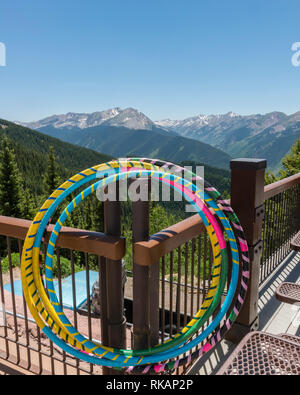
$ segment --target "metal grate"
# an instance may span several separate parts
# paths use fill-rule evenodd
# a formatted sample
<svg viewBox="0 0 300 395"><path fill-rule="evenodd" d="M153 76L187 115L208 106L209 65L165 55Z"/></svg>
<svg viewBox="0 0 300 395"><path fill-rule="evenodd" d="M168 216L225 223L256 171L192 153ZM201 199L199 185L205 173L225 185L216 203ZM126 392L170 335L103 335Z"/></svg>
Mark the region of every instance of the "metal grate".
<svg viewBox="0 0 300 395"><path fill-rule="evenodd" d="M245 337L238 346L222 367L217 374L220 375L300 375L300 344L297 344L276 336L271 335L261 332L252 332Z"/></svg>
<svg viewBox="0 0 300 395"><path fill-rule="evenodd" d="M291 304L300 303L300 285L294 283L284 282L277 288L276 293L276 298L282 302Z"/></svg>
<svg viewBox="0 0 300 395"><path fill-rule="evenodd" d="M282 334L279 336L287 340L291 341L300 345L300 337L298 336L296 336L284 333L285 334Z"/></svg>

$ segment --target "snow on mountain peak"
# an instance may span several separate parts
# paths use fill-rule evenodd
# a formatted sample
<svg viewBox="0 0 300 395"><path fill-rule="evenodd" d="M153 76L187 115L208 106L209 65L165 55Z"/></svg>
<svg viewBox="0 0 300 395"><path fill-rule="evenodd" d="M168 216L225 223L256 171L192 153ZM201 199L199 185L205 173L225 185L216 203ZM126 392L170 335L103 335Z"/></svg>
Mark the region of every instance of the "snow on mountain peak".
<svg viewBox="0 0 300 395"><path fill-rule="evenodd" d="M56 115L51 116L36 122L22 123L21 124L33 129L39 129L45 127L52 127L57 129L64 128L68 129L77 128L83 129L96 126L103 125L121 127L121 126L133 129L145 129L152 130L153 126L155 126L153 122L141 112L133 108L127 108L123 110L118 107L98 112L88 113L74 113L70 112L66 114Z"/></svg>

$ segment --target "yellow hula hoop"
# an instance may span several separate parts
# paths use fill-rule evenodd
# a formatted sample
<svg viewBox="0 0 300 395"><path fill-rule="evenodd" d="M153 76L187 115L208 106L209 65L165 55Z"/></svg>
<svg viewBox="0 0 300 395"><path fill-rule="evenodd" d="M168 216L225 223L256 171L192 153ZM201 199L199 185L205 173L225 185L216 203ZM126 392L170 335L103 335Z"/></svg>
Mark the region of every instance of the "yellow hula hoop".
<svg viewBox="0 0 300 395"><path fill-rule="evenodd" d="M86 177L94 173L89 169L86 170L76 175L61 185L50 197L44 204L40 212L36 216L29 230L24 244L21 270L24 295L31 313L39 326L42 330L46 324L56 333L66 341L68 341L73 346L96 355L103 356L103 353L98 353L93 349L99 347L99 343L94 343L93 347L89 348L75 338L75 335L68 330L63 323L48 298L41 280L39 266L39 247L33 247L32 239L38 228L38 224L43 218L46 211L51 205L51 198L56 198L61 195L62 191L69 187L72 183L80 180L83 173ZM213 250L214 257L219 256L215 260L213 272L215 276L212 281L212 289L210 289L201 307L207 308L211 303L211 298L213 298L216 292L220 277L221 265L220 249L216 235L213 232L211 225L208 225L207 230L209 235ZM115 161L108 164L103 164L93 168L99 171L110 170L111 167L117 168ZM148 163L143 163L145 169L157 171L163 171L157 166L153 166ZM101 346L106 352L114 352L113 348ZM205 313L200 309L195 316L197 319ZM192 319L187 326L193 326L198 320ZM32 269L25 263L30 261L32 258ZM186 327L180 333L184 333L190 328ZM141 167L141 161L133 164ZM177 333L174 337L180 336ZM125 162L128 168L128 162Z"/></svg>

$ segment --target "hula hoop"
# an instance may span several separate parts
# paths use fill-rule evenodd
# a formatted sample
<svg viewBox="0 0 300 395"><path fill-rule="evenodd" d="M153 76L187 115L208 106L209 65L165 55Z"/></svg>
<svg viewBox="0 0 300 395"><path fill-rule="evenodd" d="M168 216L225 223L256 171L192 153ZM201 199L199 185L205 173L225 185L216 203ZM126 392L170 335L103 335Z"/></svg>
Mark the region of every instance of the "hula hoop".
<svg viewBox="0 0 300 395"><path fill-rule="evenodd" d="M163 161L159 159L143 158L128 158L129 162L136 160L158 166L166 170L166 171L175 173L185 172L189 175L191 180L204 182L204 189L207 194L225 211L225 215L233 225L238 238L242 261L241 282L237 295L236 301L228 318L223 326L218 330L216 334L209 337L206 345L188 356L159 366L146 367L143 373L146 373L150 370L156 372L161 372L165 370L171 370L175 369L179 366L189 363L200 357L217 343L221 341L225 334L231 327L237 316L245 300L248 287L249 275L249 257L248 248L243 229L236 215L227 200L225 200L219 192L205 180L190 170L177 165L171 162ZM215 213L219 216L220 212L218 211Z"/></svg>
<svg viewBox="0 0 300 395"><path fill-rule="evenodd" d="M22 278L25 297L30 309L34 311L34 316L38 324L45 333L56 343L63 347L67 352L71 352L78 357L78 352L72 347L80 347L80 342L84 342L85 346L81 343L81 350L92 352L100 356L100 358L84 354L80 355L80 358L95 363L107 366L120 366L120 367L136 365L143 363L153 363L168 359L181 354L187 349L191 349L196 344L203 340L201 335L187 345L182 346L168 352L159 353L159 347L155 348L156 356L146 356L142 358L135 358L132 351L128 350L117 350L107 347L98 345L94 346L99 349L101 346L101 354L87 347L89 341L79 334L70 333L66 330L66 335L64 339L68 343L68 337L73 338L73 343L71 349L54 334L51 329L59 335L63 334L65 326L70 324L56 319L56 313L62 315L60 310L56 311L53 307L46 303L47 311L39 298L44 291L39 274L31 262L36 260L39 250L41 235L50 216L51 216L58 205L64 198L78 187L89 181L95 177L95 173L101 169L103 173L107 173L108 177L86 189L91 193L96 184L108 185L108 183L131 176L133 177L153 175L156 168L157 176L164 178L168 178L170 182L174 182L173 187L178 188L175 184L175 176L167 173L163 173L157 166L139 162L138 160L136 164L126 162L125 166L128 168L135 166L142 166L143 169L148 168L149 170L136 171L116 173L116 169L120 168L119 162L114 162L89 169L76 175L70 179L54 192L51 196L45 203L33 222L29 230L24 246L22 261ZM47 285L51 298L54 288L51 279L51 266L48 265L53 252L57 235L61 225L68 216L69 212L73 210L80 201L80 197L86 197L84 191L74 199L64 211L54 228L50 240L48 247L46 265L46 270L50 270L46 274ZM231 290L230 303L235 290L238 270L233 270L234 282L231 282ZM182 179L179 181L187 188L196 195L197 192L193 184ZM236 246L233 231L230 229L229 237L233 239L229 240L233 251ZM198 211L201 216L202 211L199 212L199 202L194 202L190 195L187 200L198 207ZM229 306L228 298L227 303L224 302L222 314L225 314ZM216 319L210 324L211 328L217 326ZM30 288L36 286L32 294L28 293ZM42 306L38 313L36 309L41 302ZM52 302L58 303L57 299L53 295ZM187 198L187 192L182 190L183 195ZM49 200L56 201L55 204L49 204ZM126 354L131 356L125 358L122 356ZM110 175L113 168L115 175ZM121 351L123 355L115 353ZM216 210L220 210L219 209L215 203ZM35 303L32 299L37 297ZM45 322L41 319L41 315L44 318ZM204 221L207 218L202 216ZM238 259L238 252L235 257ZM185 330L190 334L189 329ZM216 316L219 318L221 313ZM206 335L207 330L203 332ZM213 206L213 202L209 205Z"/></svg>
<svg viewBox="0 0 300 395"><path fill-rule="evenodd" d="M46 274L47 288L49 292L51 302L57 314L61 315L60 318L64 318L63 326L68 325L69 334L76 333L76 329L72 327L72 332L70 332L71 324L62 313L63 313L55 293L55 290L53 286L52 267L52 259L54 251L54 247L59 231L65 220L85 197L86 198L97 187L93 184L75 198L68 206L60 217L51 235L46 260ZM187 337L186 333L188 333L197 321L197 325L199 325L198 321L203 315L211 304L211 301L214 299L218 286L221 268L221 263L219 258L213 268L212 276L213 280L204 302L200 309L192 321L189 322L185 328L183 328L179 334L173 337L177 338L175 342L179 343ZM120 350L120 354L134 356L162 351L161 345L154 349L136 351ZM96 345L88 342L85 345L86 351L90 351ZM218 249L215 253L215 258L224 257L224 248L221 253ZM222 240L223 246L225 246L223 235L219 234ZM211 239L215 238L209 228ZM77 337L76 340L82 342L82 338ZM211 220L215 220L209 212L207 213L211 216ZM217 242L215 247L213 244L214 251L218 245ZM170 345L166 345L165 349L170 348ZM224 285L224 279L221 284ZM219 297L215 304L219 301ZM222 276L225 280L225 275ZM94 352L97 353L98 349Z"/></svg>
<svg viewBox="0 0 300 395"><path fill-rule="evenodd" d="M50 243L47 254L49 258L49 248L51 248L51 244L52 244L54 240L50 238ZM49 292L54 292L54 289L50 289L50 287L48 287ZM54 232L57 232L58 230L57 225L54 229ZM69 326L70 324L67 322L64 323L64 324ZM89 188L92 192L93 189L93 186ZM49 274L46 273L46 278L49 277ZM59 218L61 219L57 220L61 223L60 220L61 222L62 217ZM79 196L79 197L84 195L84 192ZM68 207L66 210L65 208L65 213L67 213ZM82 338L78 339L76 340L82 341ZM77 204L77 200L75 199L76 202L74 208ZM47 268L47 260L46 262L46 270ZM134 173L133 176L136 176L136 173ZM75 331L75 330L73 327L72 329ZM48 283L49 285L49 281L48 279ZM47 318L49 318L48 315ZM53 233L52 236L53 238ZM63 213L62 215L64 215ZM87 345L86 347L88 347ZM49 262L48 263L49 265ZM55 304L55 301L54 302Z"/></svg>

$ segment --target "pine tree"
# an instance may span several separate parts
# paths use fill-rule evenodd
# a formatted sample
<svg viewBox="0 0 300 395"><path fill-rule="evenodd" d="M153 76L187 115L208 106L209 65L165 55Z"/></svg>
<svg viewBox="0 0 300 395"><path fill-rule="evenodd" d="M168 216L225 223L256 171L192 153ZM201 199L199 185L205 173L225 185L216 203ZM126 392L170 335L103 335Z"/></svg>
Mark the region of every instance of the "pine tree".
<svg viewBox="0 0 300 395"><path fill-rule="evenodd" d="M36 212L36 208L35 210L36 205L34 201L34 198L32 197L28 188L25 188L23 196L22 209L22 218L31 220L33 219Z"/></svg>
<svg viewBox="0 0 300 395"><path fill-rule="evenodd" d="M93 213L92 206L91 197L89 197L84 201L83 206L84 224L84 228L88 230L92 230L94 229L93 224L94 226Z"/></svg>
<svg viewBox="0 0 300 395"><path fill-rule="evenodd" d="M80 229L84 229L84 222L83 213L83 209L82 205L79 205L73 210L72 215L73 227ZM73 195L72 193L70 196L70 201L72 201L75 197L74 193Z"/></svg>
<svg viewBox="0 0 300 395"><path fill-rule="evenodd" d="M0 211L1 215L9 216L14 217L21 218L23 213L23 194L22 183L20 173L17 166L15 155L11 147L7 136L3 136L2 141L0 153Z"/></svg>
<svg viewBox="0 0 300 395"><path fill-rule="evenodd" d="M282 160L283 168L284 169L280 171L280 174L281 178L285 178L298 173L300 172L300 137L296 142L291 148L291 152L286 155Z"/></svg>
<svg viewBox="0 0 300 395"><path fill-rule="evenodd" d="M50 196L61 183L61 180L59 174L59 169L56 160L53 147L51 146L50 145L49 151L47 167L47 169L43 179L44 189L44 191L48 198L49 195Z"/></svg>
<svg viewBox="0 0 300 395"><path fill-rule="evenodd" d="M93 226L93 230L97 231L98 232L103 232L104 230L104 213L103 202L102 202L98 199L96 195L92 195L91 198L93 204L92 206Z"/></svg>
<svg viewBox="0 0 300 395"><path fill-rule="evenodd" d="M270 171L266 171L265 176L265 185L268 185L273 183L277 181L277 177Z"/></svg>

